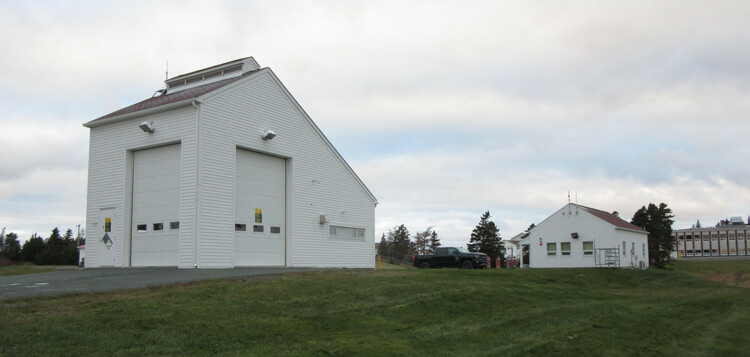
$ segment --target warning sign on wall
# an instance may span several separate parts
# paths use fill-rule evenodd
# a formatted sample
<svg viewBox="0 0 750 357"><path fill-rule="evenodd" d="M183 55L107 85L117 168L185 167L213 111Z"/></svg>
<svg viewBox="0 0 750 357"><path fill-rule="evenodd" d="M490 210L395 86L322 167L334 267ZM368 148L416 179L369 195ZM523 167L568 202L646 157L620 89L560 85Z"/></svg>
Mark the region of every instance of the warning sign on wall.
<svg viewBox="0 0 750 357"><path fill-rule="evenodd" d="M255 211L255 223L262 223L262 209L258 208L256 208Z"/></svg>
<svg viewBox="0 0 750 357"><path fill-rule="evenodd" d="M110 217L106 217L105 220L105 232L111 232L111 219Z"/></svg>

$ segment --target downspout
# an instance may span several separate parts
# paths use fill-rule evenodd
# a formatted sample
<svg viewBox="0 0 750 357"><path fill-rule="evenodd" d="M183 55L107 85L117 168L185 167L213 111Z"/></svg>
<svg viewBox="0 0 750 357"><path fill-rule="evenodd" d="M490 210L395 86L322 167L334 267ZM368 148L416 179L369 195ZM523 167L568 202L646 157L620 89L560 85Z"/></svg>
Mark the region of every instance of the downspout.
<svg viewBox="0 0 750 357"><path fill-rule="evenodd" d="M200 176L200 134L201 130L200 109L199 105L202 102L196 99L191 102L196 111L196 144L195 142L196 150L196 173L195 181L196 189L195 193L194 224L194 268L197 269L198 264L198 225L200 194L200 182L199 184Z"/></svg>

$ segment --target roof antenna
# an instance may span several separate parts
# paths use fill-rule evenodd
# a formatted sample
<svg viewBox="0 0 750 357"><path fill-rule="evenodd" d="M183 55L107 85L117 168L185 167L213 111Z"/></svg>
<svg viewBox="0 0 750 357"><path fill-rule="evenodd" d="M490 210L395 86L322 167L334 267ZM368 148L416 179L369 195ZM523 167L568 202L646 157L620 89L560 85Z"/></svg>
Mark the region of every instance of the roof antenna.
<svg viewBox="0 0 750 357"><path fill-rule="evenodd" d="M577 196L577 192L575 192L575 200L576 210L576 214L578 214L578 209Z"/></svg>
<svg viewBox="0 0 750 357"><path fill-rule="evenodd" d="M165 80L165 81L168 80L169 76L168 78L168 59L166 62Z"/></svg>

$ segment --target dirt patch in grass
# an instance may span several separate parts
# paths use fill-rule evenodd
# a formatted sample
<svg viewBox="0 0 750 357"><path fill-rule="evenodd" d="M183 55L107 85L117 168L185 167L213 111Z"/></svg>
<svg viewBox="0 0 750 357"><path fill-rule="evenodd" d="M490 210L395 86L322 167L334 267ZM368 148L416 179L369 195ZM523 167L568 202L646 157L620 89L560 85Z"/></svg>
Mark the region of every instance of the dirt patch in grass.
<svg viewBox="0 0 750 357"><path fill-rule="evenodd" d="M718 282L732 286L750 287L750 273L742 272L729 272L725 273L721 273L708 275L705 276L706 279Z"/></svg>

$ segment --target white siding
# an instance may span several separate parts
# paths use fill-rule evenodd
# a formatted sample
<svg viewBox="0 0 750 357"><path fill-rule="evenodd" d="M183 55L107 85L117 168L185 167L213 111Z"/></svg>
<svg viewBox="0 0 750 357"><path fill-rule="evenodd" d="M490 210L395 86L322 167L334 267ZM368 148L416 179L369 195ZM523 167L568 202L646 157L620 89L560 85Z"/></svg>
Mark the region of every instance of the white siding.
<svg viewBox="0 0 750 357"><path fill-rule="evenodd" d="M181 143L180 239L180 267L193 267L193 248L195 233L195 208L196 147L195 110L191 105L162 113L130 119L96 127L90 128L90 142L87 207L87 232L98 232L98 217L100 208L115 207L117 219L113 228L119 238L115 243L116 255L115 266L129 266L132 171L132 151L169 144ZM88 239L88 249L86 267L97 267L98 239ZM150 135L137 128L141 121L153 121L156 131Z"/></svg>
<svg viewBox="0 0 750 357"><path fill-rule="evenodd" d="M199 199L201 203L200 222L200 267L223 267L232 265L232 252L235 162L236 147L287 158L287 266L343 267L374 267L374 203L349 170L292 99L269 70L265 69L247 79L239 81L208 95L201 106L201 190ZM330 224L365 229L365 238L361 240L330 239L328 224L319 224L319 214L329 215ZM267 129L275 131L277 135L273 140L263 141L260 134Z"/></svg>
<svg viewBox="0 0 750 357"><path fill-rule="evenodd" d="M179 266L179 229L170 228L170 222L179 222L180 188L180 145L177 144L136 151L133 154L132 212L131 237L131 266ZM156 230L157 223L162 225L161 230ZM146 229L138 230L140 224Z"/></svg>
<svg viewBox="0 0 750 357"><path fill-rule="evenodd" d="M530 268L590 267L595 267L595 255L584 255L583 248L583 241L594 241L594 248L620 248L620 267L631 267L631 260L637 268L638 262L644 259L641 253L641 244L647 244L647 234L620 229L588 212L583 208L577 208L572 203L564 207L532 229L528 238L522 241L521 244L528 244L530 249ZM571 246L571 253L568 257L561 255L561 246L562 242L569 242ZM547 243L556 243L556 255L550 257L547 253ZM634 242L636 247L635 254L631 255L631 247ZM623 255L622 246L623 240L626 244L626 249ZM570 236L574 232L578 234L578 239ZM648 259L646 255L645 260L646 268L648 265Z"/></svg>
<svg viewBox="0 0 750 357"><path fill-rule="evenodd" d="M193 267L218 268L233 266L235 187L235 165L237 149L246 149L286 159L286 266L374 268L374 220L375 200L319 130L269 69L262 70L201 97L198 109L191 105L91 128L90 142L87 214L87 232L98 232L97 219L101 208L114 207L118 218L113 228L121 239L115 243L116 255L115 266L129 266L131 223L133 151L172 144L181 144L179 262L181 268ZM329 238L329 224L319 224L320 214L328 215L331 225L365 229L365 237L358 239ZM90 239L86 266L97 267L98 240ZM156 130L150 135L137 128L141 121L152 121ZM265 129L275 130L277 137L269 141L261 140L261 134Z"/></svg>

